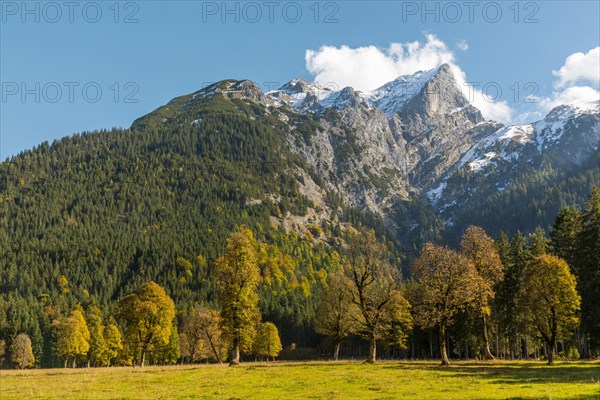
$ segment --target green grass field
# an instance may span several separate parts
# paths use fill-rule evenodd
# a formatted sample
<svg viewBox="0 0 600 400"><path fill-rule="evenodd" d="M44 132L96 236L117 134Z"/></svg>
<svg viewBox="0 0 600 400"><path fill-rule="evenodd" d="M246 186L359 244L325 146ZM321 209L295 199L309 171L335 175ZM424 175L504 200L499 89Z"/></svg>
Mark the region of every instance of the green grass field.
<svg viewBox="0 0 600 400"><path fill-rule="evenodd" d="M224 365L209 365L135 368L126 367L97 369L59 369L20 371L0 371L0 399L254 399L508 399L600 399L600 362L562 363L549 367L540 362L496 362L492 363L456 362L451 368L439 368L435 362L383 362L373 365L345 362L299 362L295 363L246 363L232 369Z"/></svg>

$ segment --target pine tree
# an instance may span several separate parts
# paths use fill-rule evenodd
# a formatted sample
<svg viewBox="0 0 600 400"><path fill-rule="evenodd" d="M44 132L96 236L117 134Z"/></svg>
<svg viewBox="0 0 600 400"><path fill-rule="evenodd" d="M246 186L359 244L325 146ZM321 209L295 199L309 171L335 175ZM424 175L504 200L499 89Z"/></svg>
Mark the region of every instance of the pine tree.
<svg viewBox="0 0 600 400"><path fill-rule="evenodd" d="M597 350L600 349L600 299L600 189L594 188L586 202L586 206L581 215L581 230L578 235L578 250L575 256L575 270L578 275L579 286L583 300L582 306L583 324L585 331L589 333L590 337L590 347Z"/></svg>
<svg viewBox="0 0 600 400"><path fill-rule="evenodd" d="M533 233L529 235L529 239L527 247L527 256L531 259L535 258L547 253L550 247L550 243L546 236L546 232L542 228L538 226Z"/></svg>
<svg viewBox="0 0 600 400"><path fill-rule="evenodd" d="M562 258L573 268L577 275L577 263L578 241L582 227L581 225L582 217L578 208L572 206L563 208L556 217L554 224L550 232L551 241L550 245L552 253Z"/></svg>

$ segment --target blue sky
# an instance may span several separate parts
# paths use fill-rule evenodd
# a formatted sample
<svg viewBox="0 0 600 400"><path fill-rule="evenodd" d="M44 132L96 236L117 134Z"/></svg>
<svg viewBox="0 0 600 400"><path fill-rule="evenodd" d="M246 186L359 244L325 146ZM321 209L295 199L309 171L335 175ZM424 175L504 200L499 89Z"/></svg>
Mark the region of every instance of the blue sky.
<svg viewBox="0 0 600 400"><path fill-rule="evenodd" d="M2 86L0 125L0 160L38 144L81 131L130 125L132 121L177 96L195 91L209 82L230 78L251 79L265 87L277 82L282 84L297 76L312 80L316 77L308 71L305 56L307 50L318 50L323 46L347 46L352 49L374 46L388 57L391 44L419 41L424 47L432 35L441 42L470 82L495 83L503 90L501 99L513 112L514 119L533 111L536 106L523 103L527 82L535 82L538 97L549 98L575 81L563 83L557 90L557 77L551 72L560 70L568 56L578 52L586 53L600 45L599 6L598 1L478 2L470 9L462 2L427 2L430 12L425 14L424 3L394 1L284 2L120 1L77 2L70 8L59 2L36 1L16 2L0 0L0 79ZM361 70L356 66L357 74L379 74L376 70ZM515 100L515 83L522 89ZM343 59L339 62L355 62L355 58ZM224 4L233 12L224 13ZM590 84L597 88L597 81Z"/></svg>

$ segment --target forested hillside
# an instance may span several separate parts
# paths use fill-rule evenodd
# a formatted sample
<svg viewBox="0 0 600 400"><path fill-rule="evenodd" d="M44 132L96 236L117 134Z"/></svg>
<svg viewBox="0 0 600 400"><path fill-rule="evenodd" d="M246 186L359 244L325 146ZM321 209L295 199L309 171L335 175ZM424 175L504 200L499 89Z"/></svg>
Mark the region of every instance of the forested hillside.
<svg viewBox="0 0 600 400"><path fill-rule="evenodd" d="M581 166L565 168L545 158L537 165L524 165L511 182L503 191L497 191L497 184L491 176L465 176L465 182L455 189L465 191L469 187L477 187L477 190L467 204L453 208L453 217L456 224L452 228L453 233L459 232L470 224L482 226L495 238L501 231L513 233L519 230L523 232L531 232L538 226L548 230L554 222L554 218L563 207L570 205L583 206L586 198L593 188L600 186L600 148L596 150Z"/></svg>
<svg viewBox="0 0 600 400"><path fill-rule="evenodd" d="M310 324L314 314L315 298L328 271L337 269L339 262L337 251L347 221L354 225L371 224L385 238L385 228L374 219L346 208L334 195L324 195L331 210L331 219L312 221L306 210L317 206L299 191L300 172L311 171L286 148L280 122L259 108L240 100L229 101L218 97L202 104L199 109L201 124L183 119L160 125L138 124L131 130L117 130L87 133L40 146L0 164L0 294L0 336L8 340L23 330L31 333L36 354L42 354L42 332L50 328L43 313L49 305L59 313L67 313L76 303L98 305L107 314L114 314L116 300L152 279L166 288L182 313L197 304L214 304L215 287L209 275L210 265L223 250L226 238L236 225L247 225L262 243L261 263L265 278L261 286L261 306L269 319L289 328L284 330L284 342L295 341L302 345L314 337ZM294 230L286 232L279 222L290 216L306 217L307 234Z"/></svg>

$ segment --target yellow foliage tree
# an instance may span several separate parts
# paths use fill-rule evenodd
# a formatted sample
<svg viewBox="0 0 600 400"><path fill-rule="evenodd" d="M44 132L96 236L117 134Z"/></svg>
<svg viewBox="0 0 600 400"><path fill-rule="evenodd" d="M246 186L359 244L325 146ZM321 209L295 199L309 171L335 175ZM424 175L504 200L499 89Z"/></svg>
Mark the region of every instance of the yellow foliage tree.
<svg viewBox="0 0 600 400"><path fill-rule="evenodd" d="M269 356L274 359L282 351L282 346L277 327L272 322L260 323L254 343L254 353L258 356L266 357L268 361Z"/></svg>
<svg viewBox="0 0 600 400"><path fill-rule="evenodd" d="M462 254L471 261L481 278L480 282L481 286L478 290L479 295L477 301L477 310L482 323L482 335L484 342L484 354L486 359L494 359L494 356L491 354L487 329L487 319L491 314L491 308L490 304L495 296L494 287L504 279L504 267L502 263L493 240L488 236L482 228L474 226L469 226L466 230L462 238L460 246Z"/></svg>
<svg viewBox="0 0 600 400"><path fill-rule="evenodd" d="M123 349L122 338L121 333L113 317L111 317L103 332L104 336L105 346L106 344L105 350L106 352L104 358L106 365L110 365L119 355Z"/></svg>
<svg viewBox="0 0 600 400"><path fill-rule="evenodd" d="M474 306L478 298L478 291L481 286L481 279L472 262L463 255L448 248L427 243L423 246L420 256L413 264L411 268L412 275L417 281L408 289L416 323L425 329L439 326L441 366L450 365L447 353L446 336L447 329L453 322L454 318L458 312Z"/></svg>
<svg viewBox="0 0 600 400"><path fill-rule="evenodd" d="M253 234L249 229L241 227L227 239L227 244L224 254L216 260L213 266L213 272L218 288L218 301L221 307L222 327L225 334L231 344L232 351L230 365L238 365L240 358L240 352L250 352L256 332L255 326L260 319L260 312L258 308L258 295L257 288L260 278L260 270L257 263L256 244Z"/></svg>
<svg viewBox="0 0 600 400"><path fill-rule="evenodd" d="M523 283L519 298L519 304L524 313L529 326L533 333L540 337L547 349L548 364L552 364L556 345L556 341L569 334L578 326L579 322L578 314L580 310L581 300L576 288L576 278L571 272L567 263L559 257L551 255L542 255L527 264L523 272Z"/></svg>
<svg viewBox="0 0 600 400"><path fill-rule="evenodd" d="M163 288L151 280L142 286L137 293L129 295L119 301L119 311L121 319L125 322L125 339L127 344L131 346L138 364L143 368L147 352L157 346L162 346L169 343L173 327L173 320L175 316L175 306L173 300L168 296Z"/></svg>
<svg viewBox="0 0 600 400"><path fill-rule="evenodd" d="M60 357L64 357L64 366L66 369L69 358L72 360L72 367L75 368L77 363L77 358L86 356L90 347L90 333L85 319L80 309L77 308L72 311L68 317L63 319L57 323L57 340L56 347L57 353Z"/></svg>

